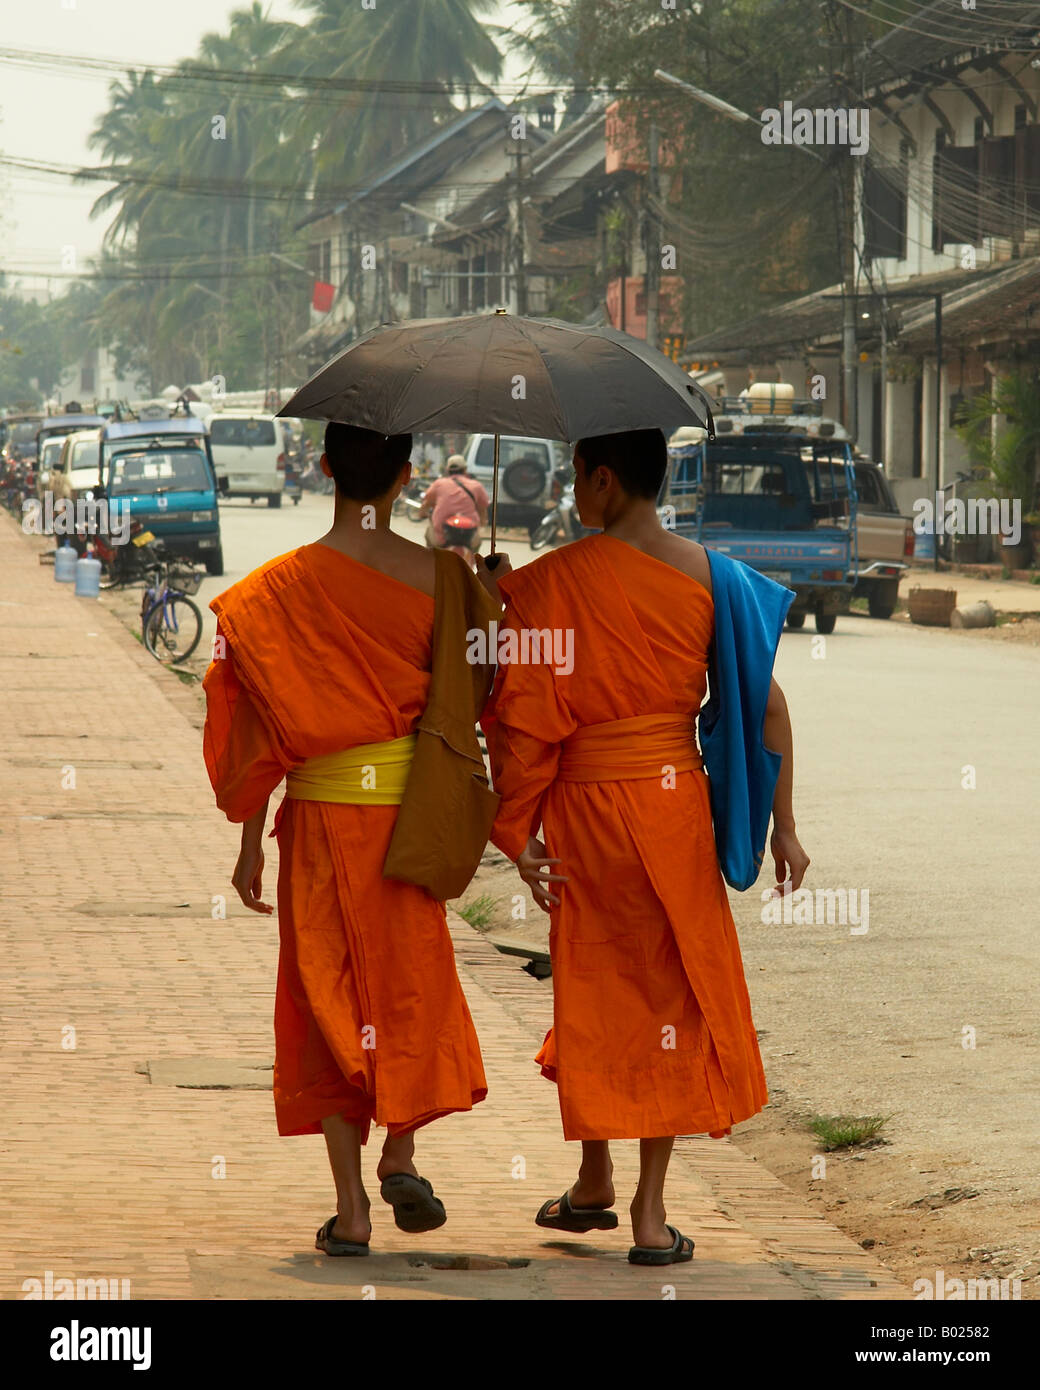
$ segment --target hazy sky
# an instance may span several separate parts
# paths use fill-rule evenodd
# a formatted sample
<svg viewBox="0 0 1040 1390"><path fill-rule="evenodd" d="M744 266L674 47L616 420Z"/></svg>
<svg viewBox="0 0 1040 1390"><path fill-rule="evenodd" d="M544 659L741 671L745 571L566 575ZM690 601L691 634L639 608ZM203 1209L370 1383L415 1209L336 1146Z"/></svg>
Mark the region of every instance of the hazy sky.
<svg viewBox="0 0 1040 1390"><path fill-rule="evenodd" d="M225 30L227 18L234 10L247 7L248 0L61 0L0 0L0 47L80 55L168 65L193 55L203 33ZM85 143L91 129L106 107L111 74L97 77L69 70L60 73L32 71L0 60L0 152L7 156L74 164L98 162ZM15 274L29 270L42 277L61 271L64 247L74 246L77 264L84 263L99 247L106 219L89 219L89 209L106 185L72 185L66 180L0 168L0 268ZM302 12L289 0L271 0L266 9L271 16L300 22ZM508 0L504 0L486 17L505 23L510 19ZM60 293L65 281L55 277L50 283L53 293Z"/></svg>

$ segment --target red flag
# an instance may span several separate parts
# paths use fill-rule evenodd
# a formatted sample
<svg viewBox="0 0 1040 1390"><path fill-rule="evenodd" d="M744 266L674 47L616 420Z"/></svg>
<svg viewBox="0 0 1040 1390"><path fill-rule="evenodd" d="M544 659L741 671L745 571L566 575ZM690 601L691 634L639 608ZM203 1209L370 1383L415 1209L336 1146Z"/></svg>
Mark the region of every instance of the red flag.
<svg viewBox="0 0 1040 1390"><path fill-rule="evenodd" d="M313 288L312 305L315 311L321 313L328 313L331 309L335 294L335 287L331 284L316 280Z"/></svg>

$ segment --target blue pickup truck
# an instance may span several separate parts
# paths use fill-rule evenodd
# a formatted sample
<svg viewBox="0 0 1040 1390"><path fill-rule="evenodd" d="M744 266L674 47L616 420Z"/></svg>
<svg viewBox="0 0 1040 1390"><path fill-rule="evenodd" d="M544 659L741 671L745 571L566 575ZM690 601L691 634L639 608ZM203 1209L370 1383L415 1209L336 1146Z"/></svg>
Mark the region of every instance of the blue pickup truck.
<svg viewBox="0 0 1040 1390"><path fill-rule="evenodd" d="M839 424L823 418L814 402L785 400L779 410L763 409L761 401L741 396L720 401L715 418L716 439L709 441L704 430L681 430L669 445L670 466L660 501L666 523L704 545L744 562L795 592L787 623L800 629L811 612L818 633L833 632L837 614L848 609L858 568L856 549L856 487L851 442Z"/></svg>

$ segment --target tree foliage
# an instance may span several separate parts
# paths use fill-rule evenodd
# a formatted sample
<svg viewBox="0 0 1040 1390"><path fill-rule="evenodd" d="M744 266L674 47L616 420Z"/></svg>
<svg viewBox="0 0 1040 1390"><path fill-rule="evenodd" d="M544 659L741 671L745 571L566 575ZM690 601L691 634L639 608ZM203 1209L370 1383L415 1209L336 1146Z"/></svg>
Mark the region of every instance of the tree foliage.
<svg viewBox="0 0 1040 1390"><path fill-rule="evenodd" d="M230 390L255 387L299 374L289 346L308 325L308 276L285 261L303 262L307 237L297 229L304 206L333 205L455 113L461 94L477 97L500 75L506 45L523 55L531 81L558 83L564 93L564 121L573 120L600 91L620 98L644 147L651 122L662 134L661 236L675 248L685 289L686 333L697 333L840 278L838 165L848 152L833 149L817 164L796 149L763 146L754 125L738 126L653 76L658 66L756 116L823 83L832 86L867 30L851 11L829 0L680 0L671 10L653 0L513 0L505 27L486 23L491 0L395 0L365 8L356 0L298 0L300 23L276 20L256 0L200 41L197 53L169 75L131 71L114 84L90 144L111 182L95 203L95 213L112 217L89 296L71 290L50 318L69 321L60 338L71 351L77 318L89 308L91 341L109 346L123 370L139 373L154 389L220 374ZM640 185L612 192L620 225L636 236L648 212ZM590 287L583 281L555 297L586 302Z"/></svg>
<svg viewBox="0 0 1040 1390"><path fill-rule="evenodd" d="M477 17L490 0L399 0L364 10L356 0L301 0L301 24L272 20L259 0L231 15L225 32L210 32L171 76L131 72L110 86L109 104L92 133L91 149L114 179L93 205L95 216L114 214L97 265L91 321L96 340L111 348L122 371L140 374L152 391L220 374L231 391L291 380L301 370L290 347L308 325L309 275L301 270L307 239L295 230L305 198L334 200L457 111L451 95L480 89L502 69L500 51ZM70 291L56 313L73 324L84 302ZM380 83L376 89L350 90L343 79Z"/></svg>

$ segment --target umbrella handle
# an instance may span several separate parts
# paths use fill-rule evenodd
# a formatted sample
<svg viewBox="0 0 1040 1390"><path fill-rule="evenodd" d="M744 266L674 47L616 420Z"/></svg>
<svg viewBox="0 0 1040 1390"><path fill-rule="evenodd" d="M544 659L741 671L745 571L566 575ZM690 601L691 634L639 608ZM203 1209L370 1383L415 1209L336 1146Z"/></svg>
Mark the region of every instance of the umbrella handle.
<svg viewBox="0 0 1040 1390"><path fill-rule="evenodd" d="M488 561L488 568L495 568L490 562L496 553L497 512L499 485L500 436L495 432L493 450L493 480L491 526L490 553ZM497 557L494 563L497 564Z"/></svg>

